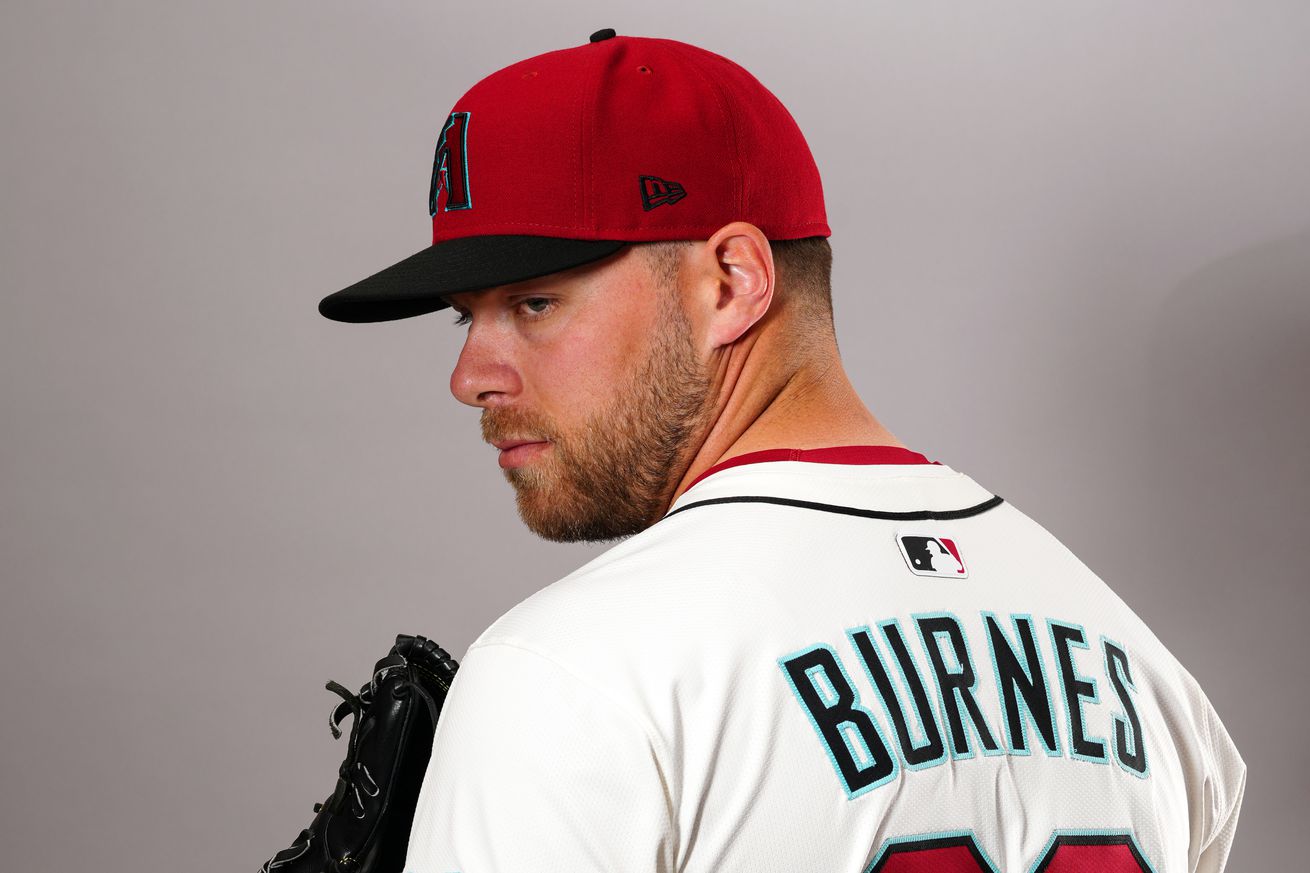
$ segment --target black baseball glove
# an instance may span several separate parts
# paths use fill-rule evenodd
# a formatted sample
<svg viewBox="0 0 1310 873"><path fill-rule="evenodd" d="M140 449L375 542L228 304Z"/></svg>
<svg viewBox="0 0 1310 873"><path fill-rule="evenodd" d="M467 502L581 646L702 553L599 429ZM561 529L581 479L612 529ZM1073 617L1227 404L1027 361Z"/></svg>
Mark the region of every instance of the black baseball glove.
<svg viewBox="0 0 1310 873"><path fill-rule="evenodd" d="M402 873L415 806L429 758L435 725L458 665L446 651L422 636L399 635L390 653L376 664L370 681L355 694L332 680L325 687L344 698L331 712L328 723L334 737L341 737L340 725L347 715L354 714L346 757L340 767L335 789L325 802L314 805L315 818L290 847L275 854L260 869L260 873Z"/></svg>

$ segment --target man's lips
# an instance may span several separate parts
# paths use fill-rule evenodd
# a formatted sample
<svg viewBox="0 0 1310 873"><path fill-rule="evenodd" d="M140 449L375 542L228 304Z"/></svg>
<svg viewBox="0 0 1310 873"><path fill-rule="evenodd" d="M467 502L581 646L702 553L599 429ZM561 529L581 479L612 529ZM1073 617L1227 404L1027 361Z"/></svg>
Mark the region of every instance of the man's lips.
<svg viewBox="0 0 1310 873"><path fill-rule="evenodd" d="M492 445L500 450L499 465L502 469L507 469L521 466L547 449L550 445L549 441L517 440L505 440L501 441L493 441Z"/></svg>
<svg viewBox="0 0 1310 873"><path fill-rule="evenodd" d="M514 439L510 440L491 441L491 444L501 451L506 451L518 446L530 444L544 441L528 439Z"/></svg>

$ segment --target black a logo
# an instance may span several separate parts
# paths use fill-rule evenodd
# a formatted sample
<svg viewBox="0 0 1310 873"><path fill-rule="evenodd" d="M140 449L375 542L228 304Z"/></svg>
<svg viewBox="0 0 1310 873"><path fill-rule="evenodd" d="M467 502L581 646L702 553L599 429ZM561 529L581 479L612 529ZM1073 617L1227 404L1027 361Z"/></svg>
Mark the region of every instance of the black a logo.
<svg viewBox="0 0 1310 873"><path fill-rule="evenodd" d="M446 193L444 211L471 209L471 197L466 149L467 141L467 131L471 112L452 112L442 130L437 142L429 195L429 207L432 218L437 214L439 193L444 189Z"/></svg>
<svg viewBox="0 0 1310 873"><path fill-rule="evenodd" d="M655 176L643 175L639 177L644 212L661 205L675 203L687 195L683 187L678 183L665 180Z"/></svg>

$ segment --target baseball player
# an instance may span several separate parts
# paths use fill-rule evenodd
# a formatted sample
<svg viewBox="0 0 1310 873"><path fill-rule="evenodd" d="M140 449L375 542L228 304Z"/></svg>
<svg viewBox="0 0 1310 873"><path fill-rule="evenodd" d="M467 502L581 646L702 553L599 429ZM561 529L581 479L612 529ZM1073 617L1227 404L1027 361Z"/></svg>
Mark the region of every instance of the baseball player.
<svg viewBox="0 0 1310 873"><path fill-rule="evenodd" d="M1199 685L1114 591L1038 524L971 477L905 446L861 403L843 370L835 340L829 289L830 236L818 170L800 130L783 105L741 66L699 47L599 30L586 44L529 58L485 77L456 102L439 132L429 195L433 246L321 302L322 314L341 321L383 321L452 308L466 333L450 385L455 398L476 408L526 524L540 536L563 541L621 539L611 550L507 611L468 648L439 722L409 841L408 873L543 871L776 871L1216 873L1226 865L1245 784L1245 764ZM882 318L905 317L889 298Z"/></svg>

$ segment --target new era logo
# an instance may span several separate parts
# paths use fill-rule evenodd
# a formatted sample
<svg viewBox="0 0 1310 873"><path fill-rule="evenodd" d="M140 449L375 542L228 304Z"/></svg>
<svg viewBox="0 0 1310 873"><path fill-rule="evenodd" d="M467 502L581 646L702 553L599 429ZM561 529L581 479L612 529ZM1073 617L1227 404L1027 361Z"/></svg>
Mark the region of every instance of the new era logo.
<svg viewBox="0 0 1310 873"><path fill-rule="evenodd" d="M917 575L961 579L968 578L968 571L959 547L954 539L940 535L929 535L925 533L908 534L897 531L896 538L898 546L911 572Z"/></svg>
<svg viewBox="0 0 1310 873"><path fill-rule="evenodd" d="M653 176L643 175L639 177L644 212L661 205L675 203L687 195L682 185Z"/></svg>

